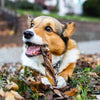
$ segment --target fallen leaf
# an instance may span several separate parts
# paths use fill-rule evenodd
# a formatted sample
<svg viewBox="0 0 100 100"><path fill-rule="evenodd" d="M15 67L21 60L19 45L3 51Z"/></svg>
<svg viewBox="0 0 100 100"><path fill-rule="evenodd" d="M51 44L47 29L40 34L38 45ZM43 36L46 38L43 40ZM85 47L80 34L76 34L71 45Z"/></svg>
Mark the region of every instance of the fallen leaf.
<svg viewBox="0 0 100 100"><path fill-rule="evenodd" d="M42 93L37 94L40 96L46 96L44 95L46 94Z"/></svg>
<svg viewBox="0 0 100 100"><path fill-rule="evenodd" d="M1 87L0 92L0 97L4 97L5 95L5 93Z"/></svg>
<svg viewBox="0 0 100 100"><path fill-rule="evenodd" d="M10 92L6 92L5 96L5 100L17 100L13 97L15 96Z"/></svg>
<svg viewBox="0 0 100 100"><path fill-rule="evenodd" d="M91 75L95 77L99 77L98 76L95 72L89 72L89 75Z"/></svg>
<svg viewBox="0 0 100 100"><path fill-rule="evenodd" d="M54 93L50 92L46 94L47 100L53 100L53 94Z"/></svg>
<svg viewBox="0 0 100 100"><path fill-rule="evenodd" d="M74 88L72 89L63 93L68 96L74 96L79 92L81 91L80 87L78 90L78 88Z"/></svg>
<svg viewBox="0 0 100 100"><path fill-rule="evenodd" d="M24 67L25 66L21 66L16 69L20 72Z"/></svg>
<svg viewBox="0 0 100 100"><path fill-rule="evenodd" d="M99 65L100 67L100 58L98 58L97 61L97 65Z"/></svg>
<svg viewBox="0 0 100 100"><path fill-rule="evenodd" d="M11 90L11 92L14 96L16 100L23 100L23 97L22 96L18 94L18 92Z"/></svg>
<svg viewBox="0 0 100 100"><path fill-rule="evenodd" d="M78 94L76 97L76 100L82 100L81 95Z"/></svg>
<svg viewBox="0 0 100 100"><path fill-rule="evenodd" d="M100 72L96 74L98 75L99 76L100 76Z"/></svg>
<svg viewBox="0 0 100 100"><path fill-rule="evenodd" d="M54 98L54 100L67 100L67 98L61 97L58 97Z"/></svg>
<svg viewBox="0 0 100 100"><path fill-rule="evenodd" d="M62 95L60 91L56 89L54 89L54 93L61 97L62 97Z"/></svg>
<svg viewBox="0 0 100 100"><path fill-rule="evenodd" d="M100 65L100 54L91 54L93 55L89 54L91 55L81 54L81 59L78 60L77 63L78 66L82 67L86 66L84 67L90 67L95 68L97 66L95 65Z"/></svg>
<svg viewBox="0 0 100 100"><path fill-rule="evenodd" d="M9 82L8 80L8 85L6 87L7 91L8 90L12 89L17 91L19 89L18 85L14 82Z"/></svg>
<svg viewBox="0 0 100 100"><path fill-rule="evenodd" d="M9 35L14 35L15 31L14 30L10 30Z"/></svg>

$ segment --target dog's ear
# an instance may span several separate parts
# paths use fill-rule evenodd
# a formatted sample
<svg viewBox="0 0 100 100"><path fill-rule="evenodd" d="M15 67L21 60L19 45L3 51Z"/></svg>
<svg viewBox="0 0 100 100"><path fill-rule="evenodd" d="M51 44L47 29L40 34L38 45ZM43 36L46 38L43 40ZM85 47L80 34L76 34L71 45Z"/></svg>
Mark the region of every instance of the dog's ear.
<svg viewBox="0 0 100 100"><path fill-rule="evenodd" d="M33 20L33 17L30 15L27 16L27 20L28 28L32 27L31 26L31 24Z"/></svg>
<svg viewBox="0 0 100 100"><path fill-rule="evenodd" d="M72 37L70 36L74 33L75 29L75 23L73 22L68 22L70 23L66 23L62 24L64 30L63 35L65 37Z"/></svg>

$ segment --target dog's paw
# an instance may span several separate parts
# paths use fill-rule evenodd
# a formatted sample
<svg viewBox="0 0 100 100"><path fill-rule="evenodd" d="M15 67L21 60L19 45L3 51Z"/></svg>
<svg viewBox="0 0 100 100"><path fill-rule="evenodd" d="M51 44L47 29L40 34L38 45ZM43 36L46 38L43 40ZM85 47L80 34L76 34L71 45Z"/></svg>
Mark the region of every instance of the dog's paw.
<svg viewBox="0 0 100 100"><path fill-rule="evenodd" d="M66 86L67 84L63 77L59 76L57 76L56 80L57 78L57 86L52 86L55 88L62 88ZM49 81L46 77L42 78L41 77L41 82L45 85L50 85L52 87L51 83Z"/></svg>
<svg viewBox="0 0 100 100"><path fill-rule="evenodd" d="M65 80L62 76L57 76L57 87L55 88L62 88L66 86L67 84Z"/></svg>

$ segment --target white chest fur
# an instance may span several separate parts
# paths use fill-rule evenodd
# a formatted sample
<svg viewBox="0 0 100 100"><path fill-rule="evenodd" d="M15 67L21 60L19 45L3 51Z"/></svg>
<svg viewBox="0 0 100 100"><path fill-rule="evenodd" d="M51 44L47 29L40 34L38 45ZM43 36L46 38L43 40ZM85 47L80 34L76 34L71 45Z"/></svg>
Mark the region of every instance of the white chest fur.
<svg viewBox="0 0 100 100"><path fill-rule="evenodd" d="M36 70L43 74L44 76L45 74L45 69L42 65L43 61L42 57L38 56L34 57L27 57L25 54L25 52L23 52L22 56L21 60L22 58L22 64L25 66L31 67L31 68Z"/></svg>
<svg viewBox="0 0 100 100"><path fill-rule="evenodd" d="M44 63L42 55L37 56L33 57L27 57L25 53L26 49L27 48L23 47L23 51L21 59L22 60L22 64L25 66L32 67L30 68L34 69L38 71L44 75L45 75L45 69L43 65L42 66L43 61ZM63 56L56 56L52 55L52 64L54 64L58 62L62 57Z"/></svg>
<svg viewBox="0 0 100 100"><path fill-rule="evenodd" d="M32 68L33 69L37 70L38 71L44 75L45 75L45 69L43 65L42 66L43 61L44 63L42 55L33 57L27 57L25 54L25 52L23 52L22 56L21 60L22 58L22 63L24 66L28 66ZM62 58L60 57L52 56L52 64L54 64L60 60Z"/></svg>
<svg viewBox="0 0 100 100"><path fill-rule="evenodd" d="M58 62L60 60L61 60L61 64L59 68L58 69L58 73L62 71L71 63L77 62L76 61L79 57L79 50L77 49L71 49L73 50L69 50L68 52L61 56L56 56L52 55L52 64L54 64ZM44 63L42 55L33 57L27 57L25 54L25 49L22 55L22 63L24 66L28 66L32 68L33 69L37 70L38 71L42 74L45 75L45 69L43 65L42 66L43 61ZM57 72L56 69L55 72Z"/></svg>

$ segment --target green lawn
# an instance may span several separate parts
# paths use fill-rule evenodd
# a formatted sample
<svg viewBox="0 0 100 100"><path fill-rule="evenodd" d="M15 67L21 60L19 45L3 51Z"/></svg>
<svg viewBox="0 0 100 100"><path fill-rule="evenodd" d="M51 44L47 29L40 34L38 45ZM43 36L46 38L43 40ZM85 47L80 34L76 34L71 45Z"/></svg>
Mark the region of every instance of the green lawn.
<svg viewBox="0 0 100 100"><path fill-rule="evenodd" d="M91 17L83 16L72 15L60 16L56 13L51 13L45 16L50 16L60 19L73 20L81 21L92 22L100 22L100 18ZM46 15L44 14L43 14L39 11L25 10L27 11L19 9L17 10L18 14L22 15L26 15L24 16L29 15L35 16Z"/></svg>

